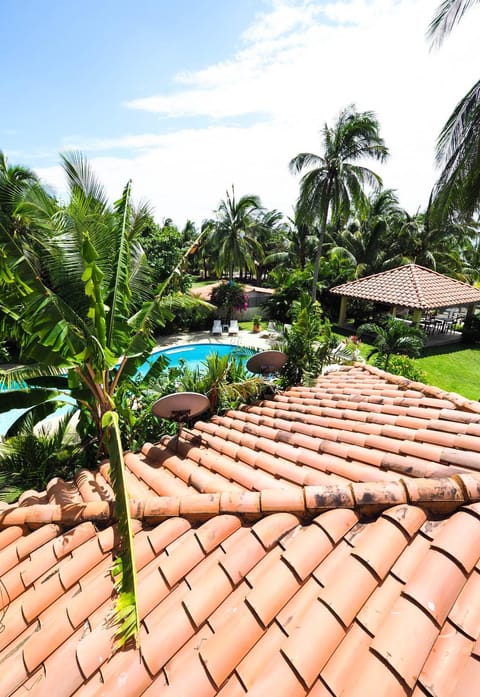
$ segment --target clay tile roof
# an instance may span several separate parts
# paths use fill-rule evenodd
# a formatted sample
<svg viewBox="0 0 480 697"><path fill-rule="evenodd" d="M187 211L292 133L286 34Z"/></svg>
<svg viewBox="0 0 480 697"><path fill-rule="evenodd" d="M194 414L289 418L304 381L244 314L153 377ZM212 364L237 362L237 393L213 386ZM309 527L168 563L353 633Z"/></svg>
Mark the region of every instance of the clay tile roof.
<svg viewBox="0 0 480 697"><path fill-rule="evenodd" d="M399 695L434 696L477 695L480 676L480 403L365 366L356 365L321 376L313 387L295 387L269 399L185 429L180 439L167 437L125 457L134 526L141 617L140 652L133 647L112 653L114 629L106 620L112 608L113 584L110 569L119 544L107 462L95 472L79 471L73 482L52 481L45 492L26 492L17 504L0 504L0 696L43 695L217 696L268 695L287 697Z"/></svg>
<svg viewBox="0 0 480 697"><path fill-rule="evenodd" d="M387 271L352 281L331 289L331 293L397 306L409 307L416 309L432 309L480 302L480 290L460 281L415 264L408 264Z"/></svg>

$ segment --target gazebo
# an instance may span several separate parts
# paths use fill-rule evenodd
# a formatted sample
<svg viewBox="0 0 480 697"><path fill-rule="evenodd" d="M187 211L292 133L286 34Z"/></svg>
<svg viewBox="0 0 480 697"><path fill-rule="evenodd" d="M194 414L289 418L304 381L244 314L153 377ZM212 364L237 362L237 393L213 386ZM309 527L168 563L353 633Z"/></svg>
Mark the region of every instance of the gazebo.
<svg viewBox="0 0 480 697"><path fill-rule="evenodd" d="M392 305L394 315L397 307L413 309L413 323L418 324L424 311L459 306L467 306L467 314L471 314L476 303L480 303L480 289L432 270L412 263L337 286L331 289L331 293L342 296L338 321L340 325L344 324L346 318L347 298L355 298Z"/></svg>

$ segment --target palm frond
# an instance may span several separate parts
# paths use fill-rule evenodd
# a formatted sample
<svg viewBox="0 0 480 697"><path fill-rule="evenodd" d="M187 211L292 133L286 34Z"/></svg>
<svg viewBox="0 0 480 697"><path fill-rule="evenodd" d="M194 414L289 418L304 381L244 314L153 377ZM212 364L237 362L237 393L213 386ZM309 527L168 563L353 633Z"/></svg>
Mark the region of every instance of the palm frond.
<svg viewBox="0 0 480 697"><path fill-rule="evenodd" d="M62 162L73 197L80 197L81 200L88 201L90 208L99 211L106 211L108 207L108 200L105 190L95 176L91 167L82 153L76 152L68 152L60 155Z"/></svg>
<svg viewBox="0 0 480 697"><path fill-rule="evenodd" d="M431 41L431 47L439 47L452 30L460 21L467 10L479 2L476 0L444 0L439 6L428 28L427 36Z"/></svg>

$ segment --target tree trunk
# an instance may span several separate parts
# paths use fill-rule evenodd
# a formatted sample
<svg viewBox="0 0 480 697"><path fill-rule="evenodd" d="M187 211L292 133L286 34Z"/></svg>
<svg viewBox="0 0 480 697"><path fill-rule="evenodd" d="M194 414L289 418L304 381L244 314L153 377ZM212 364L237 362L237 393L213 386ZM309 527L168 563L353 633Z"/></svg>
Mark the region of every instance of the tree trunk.
<svg viewBox="0 0 480 697"><path fill-rule="evenodd" d="M320 260L322 255L323 244L325 235L326 228L326 224L323 224L318 245L315 256L314 263L314 269L313 276L312 289L311 296L313 301L316 301L317 291L317 285L318 281Z"/></svg>

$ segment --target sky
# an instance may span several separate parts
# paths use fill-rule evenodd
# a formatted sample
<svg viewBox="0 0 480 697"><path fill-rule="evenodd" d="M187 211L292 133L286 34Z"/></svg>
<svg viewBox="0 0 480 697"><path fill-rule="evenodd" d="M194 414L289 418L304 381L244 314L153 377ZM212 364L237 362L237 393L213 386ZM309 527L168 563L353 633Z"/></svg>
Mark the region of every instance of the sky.
<svg viewBox="0 0 480 697"><path fill-rule="evenodd" d="M325 123L331 126L342 109L351 104L375 113L390 154L387 164L365 163L381 175L385 186L396 190L401 204L411 215L424 208L438 173L434 160L436 138L456 104L478 78L478 33L480 5L471 10L439 49L431 50L425 34L439 0L135 0L0 0L0 59L3 67L0 94L0 148L11 163L30 167L64 200L67 190L58 154L77 149L86 155L113 202L132 178L135 201L149 201L159 222L169 217L180 227L189 219L199 224L211 216L233 184L237 195L256 194L264 206L292 216L298 193L299 178L289 173L288 162L301 151L322 154L321 130Z"/></svg>

